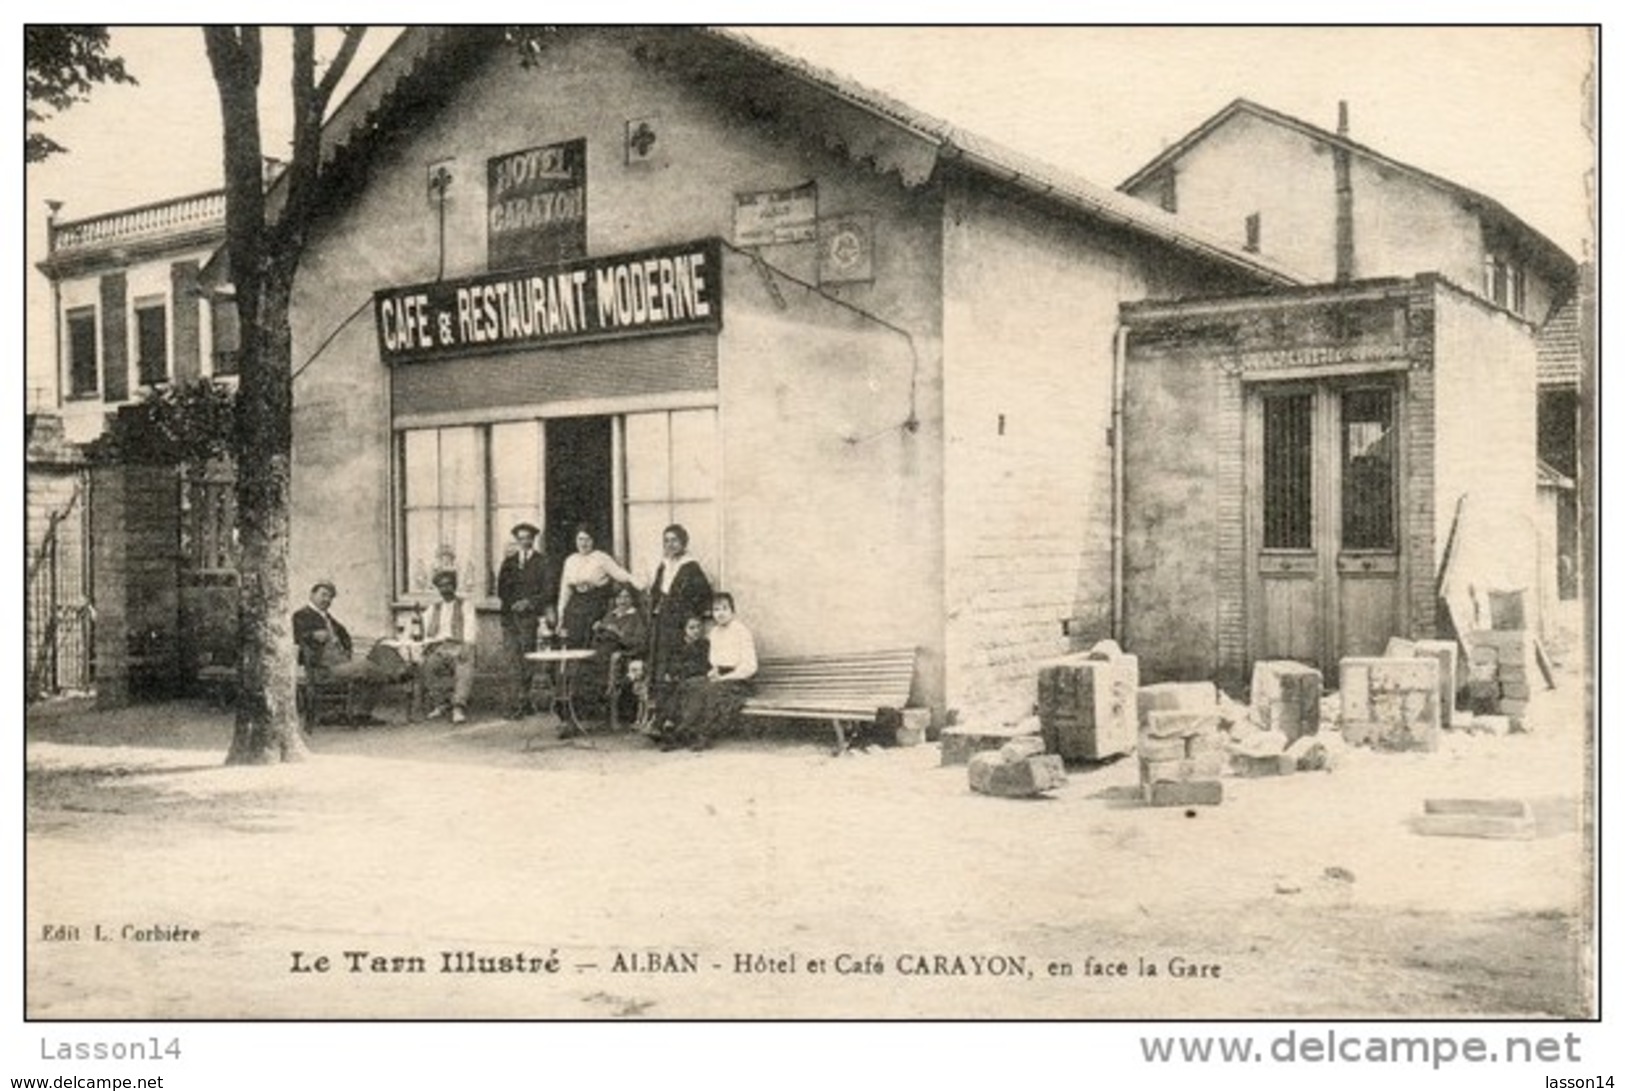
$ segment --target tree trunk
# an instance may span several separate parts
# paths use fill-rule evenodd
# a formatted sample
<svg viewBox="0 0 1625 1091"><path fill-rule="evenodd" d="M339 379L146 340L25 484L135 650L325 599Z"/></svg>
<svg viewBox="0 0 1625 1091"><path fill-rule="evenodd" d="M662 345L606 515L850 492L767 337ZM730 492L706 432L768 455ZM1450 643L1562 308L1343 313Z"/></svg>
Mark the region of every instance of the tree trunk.
<svg viewBox="0 0 1625 1091"><path fill-rule="evenodd" d="M288 554L291 490L291 334L289 311L292 278L274 269L266 270L260 288L256 322L258 367L242 369L237 398L237 491L240 563L239 637L242 660L235 730L226 764L267 763L302 760L309 753L302 736L295 702L297 666L289 619Z"/></svg>

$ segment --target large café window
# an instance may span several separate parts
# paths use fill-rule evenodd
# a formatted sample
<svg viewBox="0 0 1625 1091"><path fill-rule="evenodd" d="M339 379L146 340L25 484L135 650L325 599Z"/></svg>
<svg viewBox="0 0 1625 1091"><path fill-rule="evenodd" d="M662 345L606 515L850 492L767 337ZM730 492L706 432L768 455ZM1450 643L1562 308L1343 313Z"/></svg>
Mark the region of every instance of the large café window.
<svg viewBox="0 0 1625 1091"><path fill-rule="evenodd" d="M546 420L530 420L403 431L399 447L401 564L398 592L427 595L433 570L449 560L459 571L461 587L474 596L492 595L511 526L521 521L541 522L546 506ZM613 421L620 434L613 472L621 484L620 534L598 545L611 551L614 539L626 542L626 556L619 557L641 581L648 581L660 560L661 528L676 521L690 529L693 551L710 574L717 575L719 521L717 517L717 414L713 408L628 414Z"/></svg>

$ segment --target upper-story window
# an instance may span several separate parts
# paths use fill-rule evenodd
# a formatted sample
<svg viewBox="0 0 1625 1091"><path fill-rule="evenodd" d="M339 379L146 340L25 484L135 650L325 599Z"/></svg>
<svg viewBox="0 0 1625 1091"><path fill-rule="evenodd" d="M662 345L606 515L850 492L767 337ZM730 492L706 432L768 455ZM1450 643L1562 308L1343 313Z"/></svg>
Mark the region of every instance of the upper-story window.
<svg viewBox="0 0 1625 1091"><path fill-rule="evenodd" d="M1526 272L1522 266L1500 255L1490 255L1485 262L1485 294L1495 303L1521 315L1525 312L1527 301Z"/></svg>
<svg viewBox="0 0 1625 1091"><path fill-rule="evenodd" d="M165 382L169 379L167 312L165 301L159 297L137 300L135 307L136 341L139 384L152 387Z"/></svg>
<svg viewBox="0 0 1625 1091"><path fill-rule="evenodd" d="M96 313L95 307L81 307L67 310L66 318L69 365L69 393L71 397L79 398L95 396L98 388L98 371Z"/></svg>

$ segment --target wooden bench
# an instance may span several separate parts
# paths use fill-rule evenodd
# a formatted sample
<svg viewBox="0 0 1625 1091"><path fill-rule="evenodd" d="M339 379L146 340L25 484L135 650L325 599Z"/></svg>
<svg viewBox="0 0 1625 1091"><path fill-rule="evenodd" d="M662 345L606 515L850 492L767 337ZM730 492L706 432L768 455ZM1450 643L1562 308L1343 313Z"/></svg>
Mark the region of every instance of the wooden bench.
<svg viewBox="0 0 1625 1091"><path fill-rule="evenodd" d="M823 720L832 722L836 733L836 755L845 752L848 746L848 727L874 722L881 709L902 709L908 702L917 656L914 647L863 652L762 658L741 714L749 717Z"/></svg>

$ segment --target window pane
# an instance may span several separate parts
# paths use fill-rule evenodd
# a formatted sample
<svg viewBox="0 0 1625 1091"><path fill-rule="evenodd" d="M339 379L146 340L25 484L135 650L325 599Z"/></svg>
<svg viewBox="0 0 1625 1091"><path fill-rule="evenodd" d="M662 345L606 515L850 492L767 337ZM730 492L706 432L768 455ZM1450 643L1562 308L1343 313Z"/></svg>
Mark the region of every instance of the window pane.
<svg viewBox="0 0 1625 1091"><path fill-rule="evenodd" d="M1312 547L1312 426L1313 394L1265 397L1263 404L1264 426L1264 547L1272 549L1307 549Z"/></svg>
<svg viewBox="0 0 1625 1091"><path fill-rule="evenodd" d="M1394 435L1392 425L1393 408L1391 392L1384 390L1349 391L1342 396L1342 546L1346 549L1394 549Z"/></svg>
<svg viewBox="0 0 1625 1091"><path fill-rule="evenodd" d="M92 394L96 391L98 370L97 364L95 314L93 308L81 311L69 312L68 319L71 392L76 395Z"/></svg>
<svg viewBox="0 0 1625 1091"><path fill-rule="evenodd" d="M439 542L433 560L435 567L447 566L454 567L459 573L460 587L475 587L475 566L478 560L476 541L477 513L473 506L443 509L441 513ZM426 583L422 590L432 590Z"/></svg>
<svg viewBox="0 0 1625 1091"><path fill-rule="evenodd" d="M712 408L671 413L672 458L671 475L671 491L674 499L709 499L715 496L716 426L716 412Z"/></svg>
<svg viewBox="0 0 1625 1091"><path fill-rule="evenodd" d="M440 478L439 483L441 505L474 506L483 480L483 474L477 457L476 430L471 427L443 429L439 432Z"/></svg>
<svg viewBox="0 0 1625 1091"><path fill-rule="evenodd" d="M405 590L413 591L429 587L439 540L439 513L432 509L422 510L410 510L405 514L406 551Z"/></svg>
<svg viewBox="0 0 1625 1091"><path fill-rule="evenodd" d="M666 499L670 479L668 414L664 413L629 414L625 419L626 496L630 500Z"/></svg>
<svg viewBox="0 0 1625 1091"><path fill-rule="evenodd" d="M437 433L433 430L415 430L404 432L405 465L403 502L409 509L429 507L438 503L438 452Z"/></svg>
<svg viewBox="0 0 1625 1091"><path fill-rule="evenodd" d="M491 450L492 500L499 507L524 506L533 510L538 509L540 432L537 420L492 425L490 434Z"/></svg>

